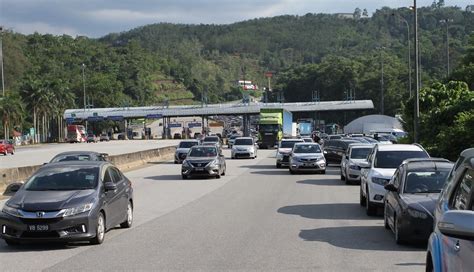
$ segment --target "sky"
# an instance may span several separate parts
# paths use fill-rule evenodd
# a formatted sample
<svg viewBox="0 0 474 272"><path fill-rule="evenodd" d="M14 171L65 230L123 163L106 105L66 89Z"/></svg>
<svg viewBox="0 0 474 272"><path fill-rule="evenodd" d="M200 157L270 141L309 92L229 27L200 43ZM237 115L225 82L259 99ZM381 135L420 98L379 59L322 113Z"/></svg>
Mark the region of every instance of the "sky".
<svg viewBox="0 0 474 272"><path fill-rule="evenodd" d="M329 13L352 12L358 7L362 9L366 8L371 13L384 6L395 8L402 7L407 7L413 4L413 0L251 0L92 0L0 0L0 25L7 29L26 34L35 33L48 33L58 35L67 34L72 36L83 35L96 38L112 32L123 32L143 25L163 22L193 24L227 24L249 19L289 14L294 15L303 15L309 13ZM444 0L447 6L458 6L464 9L467 5L474 4L474 0ZM418 6L429 6L434 0L418 0Z"/></svg>

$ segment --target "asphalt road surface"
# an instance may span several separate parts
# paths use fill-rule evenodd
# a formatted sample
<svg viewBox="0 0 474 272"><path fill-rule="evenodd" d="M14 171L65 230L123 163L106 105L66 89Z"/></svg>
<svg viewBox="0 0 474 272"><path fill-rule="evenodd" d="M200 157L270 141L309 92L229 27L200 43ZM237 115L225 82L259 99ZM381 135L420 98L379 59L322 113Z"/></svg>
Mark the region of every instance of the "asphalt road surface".
<svg viewBox="0 0 474 272"><path fill-rule="evenodd" d="M425 246L400 246L395 244L392 234L383 228L383 217L368 217L358 203L359 186L348 186L339 180L339 172L336 167L328 169L327 175L290 175L287 169L275 169L274 151L261 150L256 160L227 160L227 175L219 179L201 179L181 180L179 173L180 166L169 163L158 164L125 174L135 182L135 224L130 230L116 229L108 232L104 244L95 247L85 244L61 245L24 245L10 248L0 240L0 270L43 270L60 271L83 270L184 270L223 271L227 270L306 271L424 271Z"/></svg>
<svg viewBox="0 0 474 272"><path fill-rule="evenodd" d="M114 141L94 143L80 143L72 144L68 143L56 144L47 144L28 146L24 146L17 148L14 155L0 156L0 168L8 168L42 164L47 162L59 153L67 151L94 151L102 153L107 153L110 155L114 155L128 153L173 145L177 145L180 140L128 140L124 141Z"/></svg>

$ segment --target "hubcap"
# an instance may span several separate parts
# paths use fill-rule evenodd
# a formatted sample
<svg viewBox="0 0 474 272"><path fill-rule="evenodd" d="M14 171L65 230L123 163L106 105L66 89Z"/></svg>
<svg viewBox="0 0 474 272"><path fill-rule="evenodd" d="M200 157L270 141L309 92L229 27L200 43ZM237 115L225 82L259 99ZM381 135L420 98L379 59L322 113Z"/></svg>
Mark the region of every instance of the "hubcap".
<svg viewBox="0 0 474 272"><path fill-rule="evenodd" d="M97 235L100 241L101 240L102 240L104 236L105 229L103 216L99 216L98 223L97 231Z"/></svg>
<svg viewBox="0 0 474 272"><path fill-rule="evenodd" d="M133 211L130 203L128 204L127 213L127 221L129 225L131 225L133 218Z"/></svg>

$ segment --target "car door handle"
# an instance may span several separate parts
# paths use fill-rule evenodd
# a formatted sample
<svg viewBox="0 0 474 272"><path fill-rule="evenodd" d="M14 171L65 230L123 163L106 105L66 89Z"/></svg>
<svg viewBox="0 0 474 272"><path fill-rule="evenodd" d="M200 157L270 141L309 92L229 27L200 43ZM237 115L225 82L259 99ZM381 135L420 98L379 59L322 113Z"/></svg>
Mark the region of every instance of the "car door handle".
<svg viewBox="0 0 474 272"><path fill-rule="evenodd" d="M460 250L460 244L458 239L454 247L454 250L457 252L461 251Z"/></svg>

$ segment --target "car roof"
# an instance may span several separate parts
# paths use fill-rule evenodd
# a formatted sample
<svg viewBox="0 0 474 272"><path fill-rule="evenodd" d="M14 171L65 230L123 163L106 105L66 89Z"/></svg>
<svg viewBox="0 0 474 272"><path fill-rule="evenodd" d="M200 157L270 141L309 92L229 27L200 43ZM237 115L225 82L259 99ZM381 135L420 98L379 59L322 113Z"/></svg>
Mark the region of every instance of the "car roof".
<svg viewBox="0 0 474 272"><path fill-rule="evenodd" d="M349 148L373 148L374 146L374 144L368 143L351 143L350 145L349 143Z"/></svg>
<svg viewBox="0 0 474 272"><path fill-rule="evenodd" d="M460 156L465 157L463 158L467 158L474 157L474 148L468 148L470 149L465 149L465 150L461 152Z"/></svg>
<svg viewBox="0 0 474 272"><path fill-rule="evenodd" d="M105 165L113 165L109 162L105 161L92 161L88 160L86 161L82 161L76 160L78 161L68 161L52 163L46 164L40 168L53 168L69 166L82 166L89 167L93 166L102 167Z"/></svg>
<svg viewBox="0 0 474 272"><path fill-rule="evenodd" d="M319 144L318 143L310 142L299 142L295 144L295 146L300 145L318 145L319 147Z"/></svg>
<svg viewBox="0 0 474 272"><path fill-rule="evenodd" d="M304 140L302 139L282 139L281 142L288 141L289 141L292 142L290 141L297 142L304 142Z"/></svg>
<svg viewBox="0 0 474 272"><path fill-rule="evenodd" d="M446 169L450 169L452 168L454 164L448 160L433 158L435 159L430 158L427 158L423 159L412 159L406 160L402 163L407 165L407 170L410 171L420 169L434 169L439 168Z"/></svg>
<svg viewBox="0 0 474 272"><path fill-rule="evenodd" d="M380 151L425 151L419 145L411 144L378 144L376 148Z"/></svg>
<svg viewBox="0 0 474 272"><path fill-rule="evenodd" d="M65 155L94 155L98 156L102 154L94 151L66 151L68 152L63 152L59 153L53 157Z"/></svg>
<svg viewBox="0 0 474 272"><path fill-rule="evenodd" d="M253 137L237 137L239 138L235 138L238 139L253 139Z"/></svg>

